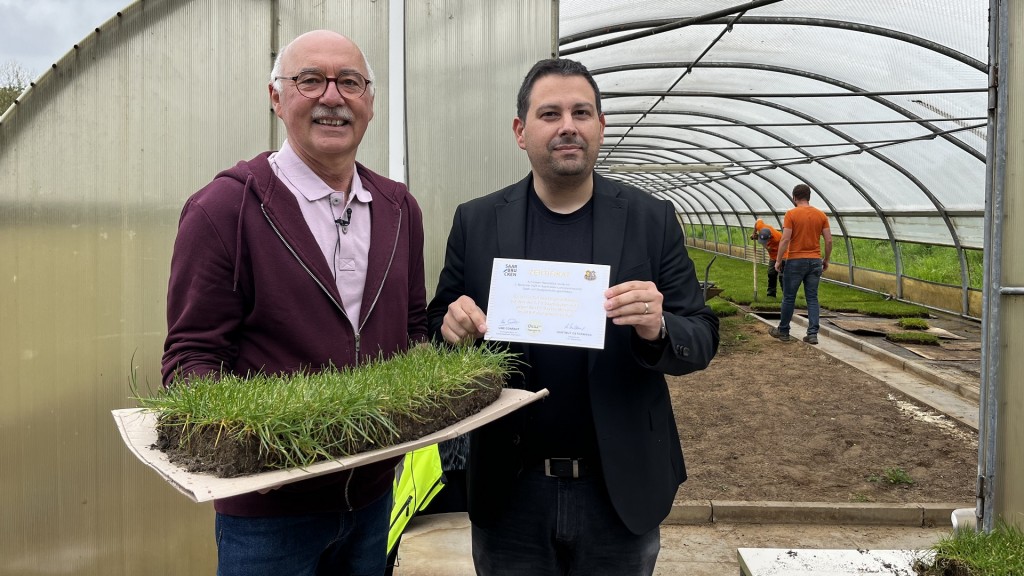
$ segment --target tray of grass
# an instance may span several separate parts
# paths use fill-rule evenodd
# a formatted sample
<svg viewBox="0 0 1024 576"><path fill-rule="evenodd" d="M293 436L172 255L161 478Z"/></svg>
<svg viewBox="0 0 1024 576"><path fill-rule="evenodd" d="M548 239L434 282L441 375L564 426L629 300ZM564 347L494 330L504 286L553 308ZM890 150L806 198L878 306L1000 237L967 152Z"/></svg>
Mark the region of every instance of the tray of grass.
<svg viewBox="0 0 1024 576"><path fill-rule="evenodd" d="M546 389L538 392L502 388L506 375L514 369L511 355L486 348L449 348L422 346L385 361L376 361L358 368L285 376L224 377L195 379L184 385L174 385L150 397L135 397L141 407L112 411L120 435L132 453L178 490L197 503L275 487L289 483L382 460L464 434L547 395Z"/></svg>

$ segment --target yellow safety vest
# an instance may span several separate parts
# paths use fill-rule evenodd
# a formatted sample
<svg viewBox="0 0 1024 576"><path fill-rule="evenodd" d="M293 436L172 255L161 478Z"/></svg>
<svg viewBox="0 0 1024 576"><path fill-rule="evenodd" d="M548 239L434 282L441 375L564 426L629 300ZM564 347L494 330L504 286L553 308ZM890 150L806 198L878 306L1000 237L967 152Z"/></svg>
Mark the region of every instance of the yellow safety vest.
<svg viewBox="0 0 1024 576"><path fill-rule="evenodd" d="M397 469L394 484L394 507L392 511L388 544L388 553L390 554L408 522L415 514L425 508L444 486L441 461L437 445L435 444L407 453Z"/></svg>

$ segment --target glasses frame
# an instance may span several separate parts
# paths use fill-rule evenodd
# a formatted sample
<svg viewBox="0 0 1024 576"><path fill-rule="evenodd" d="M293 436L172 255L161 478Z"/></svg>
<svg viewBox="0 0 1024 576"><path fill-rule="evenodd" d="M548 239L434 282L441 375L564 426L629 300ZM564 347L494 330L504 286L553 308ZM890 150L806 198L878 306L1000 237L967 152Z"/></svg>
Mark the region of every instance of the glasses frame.
<svg viewBox="0 0 1024 576"><path fill-rule="evenodd" d="M311 100L317 100L323 97L332 82L340 95L356 98L361 98L368 91L372 81L358 72L347 72L336 77L331 77L319 72L307 71L291 77L279 76L275 76L273 80L288 80L292 81L300 95ZM318 96L310 96L305 93L299 88L297 80L301 77L309 74L324 77L324 89ZM362 79L364 83L363 91L358 94L351 93L344 91L338 81L343 78L349 78L354 76Z"/></svg>

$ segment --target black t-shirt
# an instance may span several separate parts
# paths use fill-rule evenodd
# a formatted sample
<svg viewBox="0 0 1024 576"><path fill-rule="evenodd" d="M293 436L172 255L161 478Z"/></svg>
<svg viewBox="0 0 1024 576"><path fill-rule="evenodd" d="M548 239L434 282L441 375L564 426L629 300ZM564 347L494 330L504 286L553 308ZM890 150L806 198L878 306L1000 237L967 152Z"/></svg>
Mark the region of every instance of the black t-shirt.
<svg viewBox="0 0 1024 576"><path fill-rule="evenodd" d="M550 394L543 400L526 407L526 424L522 440L524 456L528 462L547 458L570 457L597 460L598 452L592 415L588 381L588 350L583 348L534 344L530 346L527 388L535 391L546 387ZM593 200L571 214L560 214L551 211L542 203L531 185L526 230L526 258L534 260L589 263L593 261Z"/></svg>

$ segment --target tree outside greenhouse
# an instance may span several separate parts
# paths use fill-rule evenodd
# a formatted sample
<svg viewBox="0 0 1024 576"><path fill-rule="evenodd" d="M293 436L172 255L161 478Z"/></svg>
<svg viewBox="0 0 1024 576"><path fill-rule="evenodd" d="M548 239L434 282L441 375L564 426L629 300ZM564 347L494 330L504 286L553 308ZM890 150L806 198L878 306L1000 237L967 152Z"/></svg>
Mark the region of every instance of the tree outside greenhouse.
<svg viewBox="0 0 1024 576"><path fill-rule="evenodd" d="M10 107L29 84L30 80L29 74L21 65L14 61L9 61L0 65L0 116Z"/></svg>

